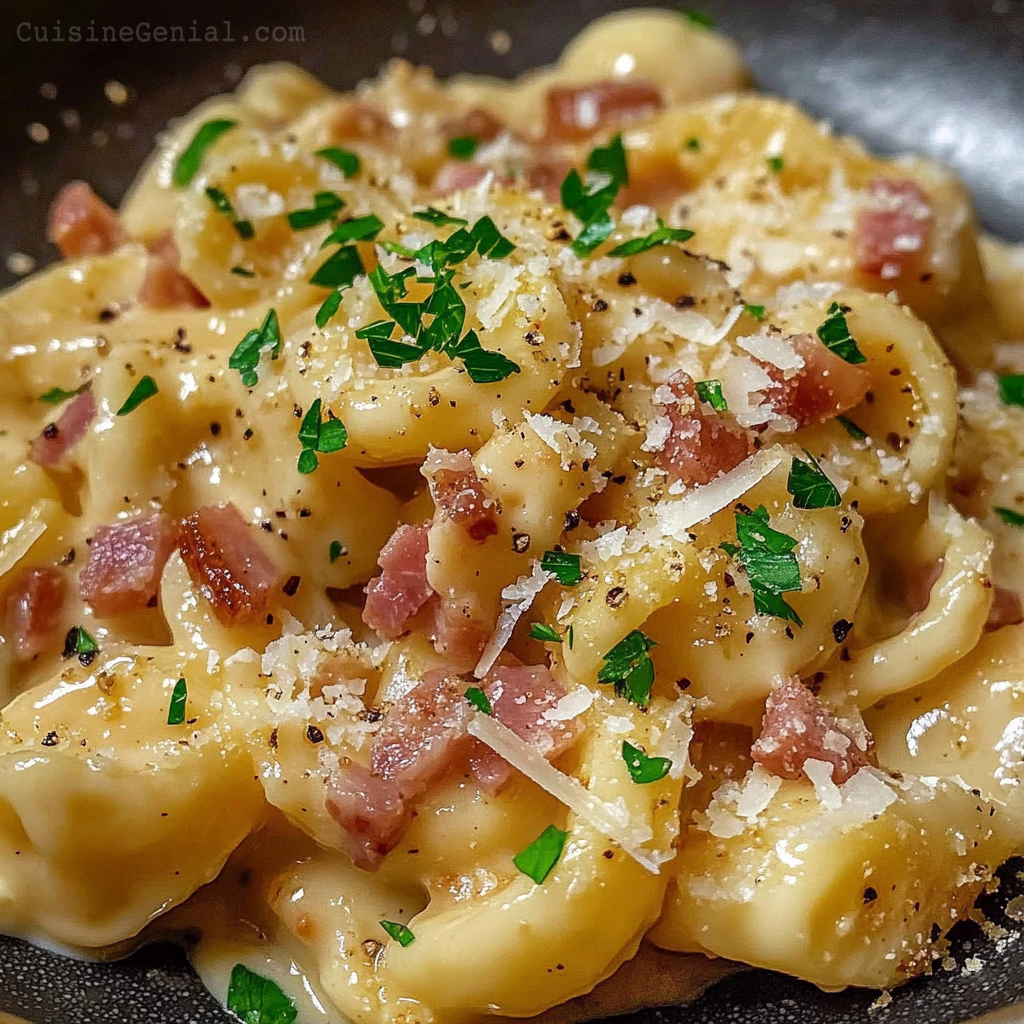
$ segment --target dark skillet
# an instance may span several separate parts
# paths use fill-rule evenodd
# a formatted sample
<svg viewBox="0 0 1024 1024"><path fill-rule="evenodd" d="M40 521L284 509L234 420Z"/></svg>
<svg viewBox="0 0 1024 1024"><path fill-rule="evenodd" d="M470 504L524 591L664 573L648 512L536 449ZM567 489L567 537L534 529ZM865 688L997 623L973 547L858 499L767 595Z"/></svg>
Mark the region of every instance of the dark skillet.
<svg viewBox="0 0 1024 1024"><path fill-rule="evenodd" d="M0 4L0 257L0 285L17 279L2 265L13 252L26 253L43 265L56 255L44 240L45 213L54 191L70 177L86 178L108 201L117 202L165 122L210 94L230 88L243 68L266 60L294 60L341 89L372 73L396 50L447 75L460 70L510 75L553 59L566 41L601 12L632 5L614 0L412 1L205 3L180 0L165 10L124 0L87 5L43 0L32 5ZM985 226L1007 238L1024 241L1024 0L707 0L701 4L740 42L762 88L790 97L883 152L916 150L951 163L971 185ZM1024 941L1017 935L996 945L975 924L955 929L955 958L976 957L985 963L980 972L942 971L896 990L887 1009L868 1013L877 993L854 991L830 995L783 976L755 970L723 980L690 1006L650 1011L621 1019L616 1024L849 1024L956 1024L1002 1008L998 1024L1024 1021ZM39 1024L224 1024L232 1020L199 985L180 951L153 946L120 963L99 965L69 961L13 940L0 939L0 1009ZM217 24L220 42L176 44L55 42L56 24L87 26L185 25L196 19L200 29ZM1019 861L1003 870L1001 893L982 901L991 920L1019 933L1020 923L1006 919L1001 908L1023 889ZM259 42L260 26L301 26L305 41ZM103 88L111 79L130 87L129 103L111 104ZM487 42L493 29L508 30L513 47L498 55ZM33 142L25 128L34 121L49 127L49 142ZM19 41L23 37L48 25L51 42ZM433 33L424 36L416 26L425 13L437 23ZM40 94L42 83L57 85L56 100Z"/></svg>

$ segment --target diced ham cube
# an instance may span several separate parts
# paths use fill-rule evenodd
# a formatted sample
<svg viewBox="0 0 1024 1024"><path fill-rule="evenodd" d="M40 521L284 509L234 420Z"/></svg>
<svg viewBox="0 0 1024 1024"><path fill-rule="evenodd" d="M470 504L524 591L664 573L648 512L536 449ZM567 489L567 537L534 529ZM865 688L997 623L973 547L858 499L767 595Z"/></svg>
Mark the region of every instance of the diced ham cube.
<svg viewBox="0 0 1024 1024"><path fill-rule="evenodd" d="M1016 591L997 586L995 587L993 600L984 629L990 632L1006 626L1019 624L1024 622L1024 608L1019 595Z"/></svg>
<svg viewBox="0 0 1024 1024"><path fill-rule="evenodd" d="M195 585L210 604L218 619L226 625L255 620L262 615L267 606L270 591L280 574L256 539L252 529L233 504L222 506L206 506L182 521L179 543L182 558Z"/></svg>
<svg viewBox="0 0 1024 1024"><path fill-rule="evenodd" d="M409 622L435 593L427 580L426 567L429 525L415 526L403 524L398 527L382 549L377 559L382 573L369 581L365 590L367 597L363 611L363 620L383 637L393 639L405 631Z"/></svg>
<svg viewBox="0 0 1024 1024"><path fill-rule="evenodd" d="M491 497L477 474L468 450L453 453L440 449L431 448L422 470L429 483L431 494L439 514L461 525L470 537L479 544L498 532L496 517L500 510L497 500Z"/></svg>
<svg viewBox="0 0 1024 1024"><path fill-rule="evenodd" d="M88 562L79 579L80 595L98 617L123 614L143 609L155 603L164 566L177 542L177 528L165 514L156 514L98 528L90 541Z"/></svg>
<svg viewBox="0 0 1024 1024"><path fill-rule="evenodd" d="M655 112L663 106L662 96L655 86L645 81L632 80L628 81L603 81L580 87L552 87L546 96L547 134L549 138L570 140L584 138L599 130L646 116Z"/></svg>
<svg viewBox="0 0 1024 1024"><path fill-rule="evenodd" d="M787 341L804 363L803 367L790 375L774 364L757 361L774 383L764 394L777 414L791 416L799 427L824 423L847 411L860 403L870 387L871 375L862 365L855 365L847 362L827 348L815 335L799 334L788 337Z"/></svg>
<svg viewBox="0 0 1024 1024"><path fill-rule="evenodd" d="M396 846L407 828L410 816L396 783L382 778L363 766L355 763L342 764L330 774L325 805L329 813L342 828L342 839L354 865L365 870L375 870L389 851Z"/></svg>
<svg viewBox="0 0 1024 1024"><path fill-rule="evenodd" d="M870 735L865 732L857 736L855 729L845 730L827 706L794 676L785 680L768 696L760 734L751 748L752 758L774 775L788 779L796 779L804 776L804 764L810 758L832 764L832 780L837 785L844 783L862 767L872 763Z"/></svg>
<svg viewBox="0 0 1024 1024"><path fill-rule="evenodd" d="M31 660L58 642L62 613L67 590L65 576L60 570L50 567L26 567L17 572L5 591L2 604L4 637L13 645L15 656L22 661Z"/></svg>
<svg viewBox="0 0 1024 1024"><path fill-rule="evenodd" d="M710 409L700 402L692 378L680 371L667 382L674 401L666 401L665 410L671 424L671 430L656 458L657 462L674 479L689 485L703 485L738 466L752 452L749 438L731 418Z"/></svg>
<svg viewBox="0 0 1024 1024"><path fill-rule="evenodd" d="M580 723L576 720L552 720L544 717L544 713L556 705L567 692L552 677L548 668L542 665L534 666L496 666L489 675L484 689L490 701L494 717L524 740L533 743L549 760L557 757L572 744L578 735Z"/></svg>
<svg viewBox="0 0 1024 1024"><path fill-rule="evenodd" d="M479 184L490 172L489 168L472 161L453 161L445 162L436 174L432 186L432 191L439 196L446 196L456 192L471 188Z"/></svg>
<svg viewBox="0 0 1024 1024"><path fill-rule="evenodd" d="M900 278L908 267L922 264L929 244L933 219L933 212L928 198L917 182L910 180L876 179L869 184L867 204L858 213L856 240L856 261L859 269L888 281Z"/></svg>
<svg viewBox="0 0 1024 1024"><path fill-rule="evenodd" d="M115 211L100 199L88 184L82 181L71 181L57 194L50 208L47 236L50 241L57 245L64 257L70 259L111 253L127 240L127 234L121 224Z"/></svg>
<svg viewBox="0 0 1024 1024"><path fill-rule="evenodd" d="M61 462L67 454L86 434L96 414L96 403L91 389L77 395L67 403L58 419L45 427L39 436L32 441L29 454L30 460L41 466L54 466Z"/></svg>
<svg viewBox="0 0 1024 1024"><path fill-rule="evenodd" d="M150 308L159 309L180 307L193 308L206 308L211 304L187 277L180 270L180 254L172 237L168 234L160 238L150 246L150 253L145 276L139 291L138 299L141 304Z"/></svg>

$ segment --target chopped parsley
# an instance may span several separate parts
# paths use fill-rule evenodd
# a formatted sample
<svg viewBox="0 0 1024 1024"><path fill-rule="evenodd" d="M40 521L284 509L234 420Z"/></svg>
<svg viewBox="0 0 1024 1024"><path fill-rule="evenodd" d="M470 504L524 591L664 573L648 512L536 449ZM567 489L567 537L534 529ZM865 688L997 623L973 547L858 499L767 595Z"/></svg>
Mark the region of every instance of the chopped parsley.
<svg viewBox="0 0 1024 1024"><path fill-rule="evenodd" d="M784 169L784 158L780 155L766 156L766 163L770 171L775 174L781 174Z"/></svg>
<svg viewBox="0 0 1024 1024"><path fill-rule="evenodd" d="M137 383L128 397L117 411L116 415L120 417L128 415L144 402L158 393L158 387L154 379L150 375L145 375Z"/></svg>
<svg viewBox="0 0 1024 1024"><path fill-rule="evenodd" d="M308 282L314 285L329 288L346 288L351 287L356 277L365 272L358 250L355 245L344 245L329 257L315 272Z"/></svg>
<svg viewBox="0 0 1024 1024"><path fill-rule="evenodd" d="M759 321L763 321L766 316L765 306L762 304L744 304L744 311L753 318Z"/></svg>
<svg viewBox="0 0 1024 1024"><path fill-rule="evenodd" d="M618 257L631 256L660 246L672 243L684 243L694 236L694 232L688 229L673 228L666 226L659 216L656 229L645 237L629 240L618 245L609 252L609 256Z"/></svg>
<svg viewBox="0 0 1024 1024"><path fill-rule="evenodd" d="M541 568L545 571L553 574L563 586L573 586L579 583L583 576L581 565L581 555L572 553L557 551L545 551L541 561Z"/></svg>
<svg viewBox="0 0 1024 1024"><path fill-rule="evenodd" d="M1020 513L1013 509L1005 507L995 507L994 511L1005 524L1017 527L1024 527L1024 514Z"/></svg>
<svg viewBox="0 0 1024 1024"><path fill-rule="evenodd" d="M719 546L743 567L748 577L757 614L787 619L802 627L802 621L796 611L787 603L782 594L802 590L799 565L793 551L798 541L769 527L769 514L763 505L752 511L741 506L734 512L738 544L724 543Z"/></svg>
<svg viewBox="0 0 1024 1024"><path fill-rule="evenodd" d="M39 396L39 400L48 404L56 405L64 402L83 393L92 387L92 381L88 381L76 389L72 390L66 390L59 387L54 387L43 394Z"/></svg>
<svg viewBox="0 0 1024 1024"><path fill-rule="evenodd" d="M825 320L817 329L817 336L828 349L850 364L860 364L866 362L866 358L860 350L855 340L850 334L846 314L852 311L850 307L833 302L828 309Z"/></svg>
<svg viewBox="0 0 1024 1024"><path fill-rule="evenodd" d="M406 926L402 924L385 920L381 920L379 923L384 930L392 939L396 941L404 948L410 945L415 939L413 932Z"/></svg>
<svg viewBox="0 0 1024 1024"><path fill-rule="evenodd" d="M496 351L483 349L475 331L469 331L456 345L452 354L461 359L468 375L474 383L486 384L499 382L512 374L520 372L520 367L501 353Z"/></svg>
<svg viewBox="0 0 1024 1024"><path fill-rule="evenodd" d="M836 420L847 432L853 438L857 440L864 440L868 438L868 433L850 419L842 415L837 415Z"/></svg>
<svg viewBox="0 0 1024 1024"><path fill-rule="evenodd" d="M568 645L569 651L573 650L574 640L574 629L571 623L568 628L566 637Z"/></svg>
<svg viewBox="0 0 1024 1024"><path fill-rule="evenodd" d="M383 222L375 215L371 214L361 217L348 219L337 224L331 233L321 244L321 249L333 244L340 244L355 241L370 241L375 239L384 226Z"/></svg>
<svg viewBox="0 0 1024 1024"><path fill-rule="evenodd" d="M185 720L187 696L187 684L185 678L179 678L174 686L169 706L167 718L167 725L174 726L183 724Z"/></svg>
<svg viewBox="0 0 1024 1024"><path fill-rule="evenodd" d="M587 159L585 180L574 167L560 185L562 206L582 222L581 231L572 244L572 251L579 257L589 256L611 233L615 225L609 212L622 186L628 184L628 171L625 151L620 134L616 134L607 146L593 149Z"/></svg>
<svg viewBox="0 0 1024 1024"><path fill-rule="evenodd" d="M492 715L492 707L489 699L486 694L480 687L474 686L469 686L465 692L464 697L478 710L487 715Z"/></svg>
<svg viewBox="0 0 1024 1024"><path fill-rule="evenodd" d="M316 151L316 155L328 160L340 170L345 178L352 178L359 174L361 167L361 161L357 154L339 147L328 147Z"/></svg>
<svg viewBox="0 0 1024 1024"><path fill-rule="evenodd" d="M615 694L640 707L645 707L649 704L651 691L655 676L654 666L649 653L657 643L638 630L633 630L604 656L604 664L598 673L597 682L604 684L613 683Z"/></svg>
<svg viewBox="0 0 1024 1024"><path fill-rule="evenodd" d="M62 657L67 658L75 656L79 658L80 663L84 666L90 665L99 652L99 647L97 642L83 626L73 626L66 634Z"/></svg>
<svg viewBox="0 0 1024 1024"><path fill-rule="evenodd" d="M289 225L293 230L304 230L333 220L346 205L344 200L334 192L328 191L315 192L313 207L299 209L288 213L287 217Z"/></svg>
<svg viewBox="0 0 1024 1024"><path fill-rule="evenodd" d="M519 871L531 878L536 884L542 884L561 857L568 833L550 824L534 842L513 857L513 862Z"/></svg>
<svg viewBox="0 0 1024 1024"><path fill-rule="evenodd" d="M220 136L235 126L239 122L229 119L218 119L206 122L198 129L190 143L178 157L172 172L172 181L175 187L182 188L189 185L198 172L206 152Z"/></svg>
<svg viewBox="0 0 1024 1024"><path fill-rule="evenodd" d="M293 1024L298 1014L297 1008L274 981L260 976L241 964L236 964L232 970L227 998L227 1008L245 1024Z"/></svg>
<svg viewBox="0 0 1024 1024"><path fill-rule="evenodd" d="M334 540L330 542L329 551L329 557L331 564L335 563L342 556L347 554L347 549L339 540Z"/></svg>
<svg viewBox="0 0 1024 1024"><path fill-rule="evenodd" d="M217 211L229 219L239 236L244 240L252 239L255 234L252 222L247 219L240 219L226 193L219 187L212 186L205 189L205 194L212 203Z"/></svg>
<svg viewBox="0 0 1024 1024"><path fill-rule="evenodd" d="M680 11L689 23L695 27L703 29L713 29L715 26L715 20L713 16L699 9L687 8Z"/></svg>
<svg viewBox="0 0 1024 1024"><path fill-rule="evenodd" d="M810 452L805 449L805 454L809 462L793 457L787 483L787 490L792 497L794 507L801 509L815 509L837 507L841 504L841 497L836 487L821 468L819 463Z"/></svg>
<svg viewBox="0 0 1024 1024"><path fill-rule="evenodd" d="M700 139L696 137L690 137L684 144L685 149L691 152L700 152L702 147Z"/></svg>
<svg viewBox="0 0 1024 1024"><path fill-rule="evenodd" d="M474 136L469 135L452 137L448 143L448 152L455 159L462 161L467 161L472 159L480 145L480 140Z"/></svg>
<svg viewBox="0 0 1024 1024"><path fill-rule="evenodd" d="M726 411L728 407L723 393L721 381L715 379L696 382L695 387L697 394L701 401L710 404L714 410L719 412Z"/></svg>
<svg viewBox="0 0 1024 1024"><path fill-rule="evenodd" d="M1000 397L1004 404L1011 405L1024 406L1024 374L1001 376L999 380L999 391Z"/></svg>
<svg viewBox="0 0 1024 1024"><path fill-rule="evenodd" d="M327 297L318 309L315 315L315 322L317 327L322 330L338 311L342 300L342 290L333 290Z"/></svg>
<svg viewBox="0 0 1024 1024"><path fill-rule="evenodd" d="M235 265L230 268L230 272L235 275L247 278L252 278L256 276L255 271L244 267L240 265Z"/></svg>
<svg viewBox="0 0 1024 1024"><path fill-rule="evenodd" d="M426 209L413 211L412 216L417 219L430 223L436 226L445 226L450 225L464 227L468 226L468 221L462 218L454 217L432 206L428 206Z"/></svg>
<svg viewBox="0 0 1024 1024"><path fill-rule="evenodd" d="M535 622L530 625L529 637L541 642L562 643L562 638L559 634L552 626L543 623Z"/></svg>
<svg viewBox="0 0 1024 1024"><path fill-rule="evenodd" d="M649 784L660 780L666 776L672 767L672 760L662 757L649 757L643 749L623 741L622 748L622 757L626 764L632 781L637 784Z"/></svg>
<svg viewBox="0 0 1024 1024"><path fill-rule="evenodd" d="M302 450L298 460L298 469L300 473L307 474L313 472L319 465L317 453L331 453L344 449L347 444L348 435L343 423L329 414L328 419L322 422L322 399L316 398L303 418L298 435Z"/></svg>
<svg viewBox="0 0 1024 1024"><path fill-rule="evenodd" d="M265 349L270 349L272 361L279 357L282 344L276 310L270 308L259 329L250 329L234 349L229 359L228 367L239 371L243 385L250 388L256 385L258 378L257 370L261 353Z"/></svg>

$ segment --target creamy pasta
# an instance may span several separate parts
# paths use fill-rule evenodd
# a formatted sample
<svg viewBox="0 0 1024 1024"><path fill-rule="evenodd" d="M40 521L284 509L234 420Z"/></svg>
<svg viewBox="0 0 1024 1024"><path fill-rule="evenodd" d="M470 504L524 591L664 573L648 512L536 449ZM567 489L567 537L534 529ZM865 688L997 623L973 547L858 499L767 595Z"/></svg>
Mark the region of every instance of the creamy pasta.
<svg viewBox="0 0 1024 1024"><path fill-rule="evenodd" d="M400 60L344 96L290 65L267 65L171 126L116 214L79 181L56 197L49 231L66 258L0 297L0 458L7 483L0 494L0 929L105 956L156 936L200 935L196 959L218 997L249 1020L422 1023L542 1013L590 992L643 949L701 979L704 955L785 971L825 987L890 987L929 969L998 866L1024 846L1024 363L1020 253L980 236L965 188L947 171L923 160L881 161L785 102L753 93L734 44L676 13L632 11L593 23L555 65L512 82L463 77L444 83Z"/></svg>

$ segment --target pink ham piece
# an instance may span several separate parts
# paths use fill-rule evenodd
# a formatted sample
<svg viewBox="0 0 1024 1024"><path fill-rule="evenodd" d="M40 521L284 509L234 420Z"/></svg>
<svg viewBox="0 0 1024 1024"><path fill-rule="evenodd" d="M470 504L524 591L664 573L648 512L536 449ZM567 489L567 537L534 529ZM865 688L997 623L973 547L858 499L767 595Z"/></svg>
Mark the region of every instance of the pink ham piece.
<svg viewBox="0 0 1024 1024"><path fill-rule="evenodd" d="M272 587L279 577L279 573L256 539L251 528L232 503L225 506L206 506L182 521L179 539L179 550L193 582L212 607L217 618L226 625L255 620L264 613Z"/></svg>
<svg viewBox="0 0 1024 1024"><path fill-rule="evenodd" d="M993 602L984 628L988 633L1006 626L1019 624L1024 622L1024 607L1017 592L1002 587L996 586L994 590Z"/></svg>
<svg viewBox="0 0 1024 1024"><path fill-rule="evenodd" d="M377 557L382 573L368 582L365 592L367 596L363 611L363 621L385 638L393 639L406 630L409 622L435 593L427 581L426 565L429 525L414 526L403 524L396 529Z"/></svg>
<svg viewBox="0 0 1024 1024"><path fill-rule="evenodd" d="M180 270L180 254L171 235L165 235L152 244L145 276L137 297L142 305L155 309L182 307L191 308L206 308L211 304L187 277Z"/></svg>
<svg viewBox="0 0 1024 1024"><path fill-rule="evenodd" d="M760 734L751 748L752 758L774 775L787 779L796 779L804 776L804 764L810 758L832 764L832 780L837 785L844 783L862 767L872 763L870 734L865 733L860 738L843 729L827 706L795 677L788 677L768 696Z"/></svg>
<svg viewBox="0 0 1024 1024"><path fill-rule="evenodd" d="M141 610L155 603L164 566L177 542L177 529L167 515L158 514L97 528L91 540L88 561L79 579L80 594L99 618Z"/></svg>
<svg viewBox="0 0 1024 1024"><path fill-rule="evenodd" d="M547 120L546 121L548 138L572 140L584 138L601 129L641 118L657 111L664 105L659 89L647 82L632 80L599 82L580 87L556 87L549 89L546 99Z"/></svg>
<svg viewBox="0 0 1024 1024"><path fill-rule="evenodd" d="M491 173L491 169L481 164L470 161L447 161L441 166L434 179L432 190L437 195L446 196L455 192L471 188L479 184ZM512 179L505 175L495 173L494 184L506 187L512 184Z"/></svg>
<svg viewBox="0 0 1024 1024"><path fill-rule="evenodd" d="M731 418L712 410L700 403L693 380L680 370L669 380L668 386L675 400L664 406L672 427L662 449L657 454L657 462L674 479L689 485L703 485L738 466L751 452L750 440Z"/></svg>
<svg viewBox="0 0 1024 1024"><path fill-rule="evenodd" d="M54 466L60 463L71 449L85 436L96 414L96 402L91 390L87 390L76 396L67 403L58 419L45 427L39 436L32 441L29 454L30 460L41 466Z"/></svg>
<svg viewBox="0 0 1024 1024"><path fill-rule="evenodd" d="M803 367L788 377L784 370L770 363L757 361L775 384L764 392L776 413L792 417L800 427L824 423L851 409L862 401L870 386L871 376L863 366L850 364L832 352L816 336L809 334L801 334L788 337L787 341L804 363Z"/></svg>
<svg viewBox="0 0 1024 1024"><path fill-rule="evenodd" d="M47 235L49 241L56 244L65 258L70 259L111 253L126 241L128 237L119 220L115 211L100 199L88 184L82 181L71 181L57 194L50 208Z"/></svg>
<svg viewBox="0 0 1024 1024"><path fill-rule="evenodd" d="M869 183L867 204L858 213L855 257L858 267L863 271L889 281L900 278L910 266L921 264L930 240L933 214L928 197L916 182L909 180L875 179Z"/></svg>
<svg viewBox="0 0 1024 1024"><path fill-rule="evenodd" d="M4 635L13 646L16 657L22 661L30 661L57 642L67 587L64 573L52 567L26 567L16 574L4 593L2 604Z"/></svg>
<svg viewBox="0 0 1024 1024"><path fill-rule="evenodd" d="M466 113L457 117L449 119L443 122L440 129L443 136L448 139L463 137L471 137L481 142L491 142L505 129L503 123L486 110L479 108L473 108Z"/></svg>
<svg viewBox="0 0 1024 1024"><path fill-rule="evenodd" d="M442 449L431 448L421 471L429 483L431 494L439 515L460 524L472 540L481 543L498 532L496 517L500 509L496 500L491 497L477 474L469 450L452 453Z"/></svg>
<svg viewBox="0 0 1024 1024"><path fill-rule="evenodd" d="M327 811L342 827L343 844L355 866L365 870L375 870L387 854L397 845L408 826L411 814L402 798L397 783L384 779L357 763L340 764L330 775L325 803Z"/></svg>

